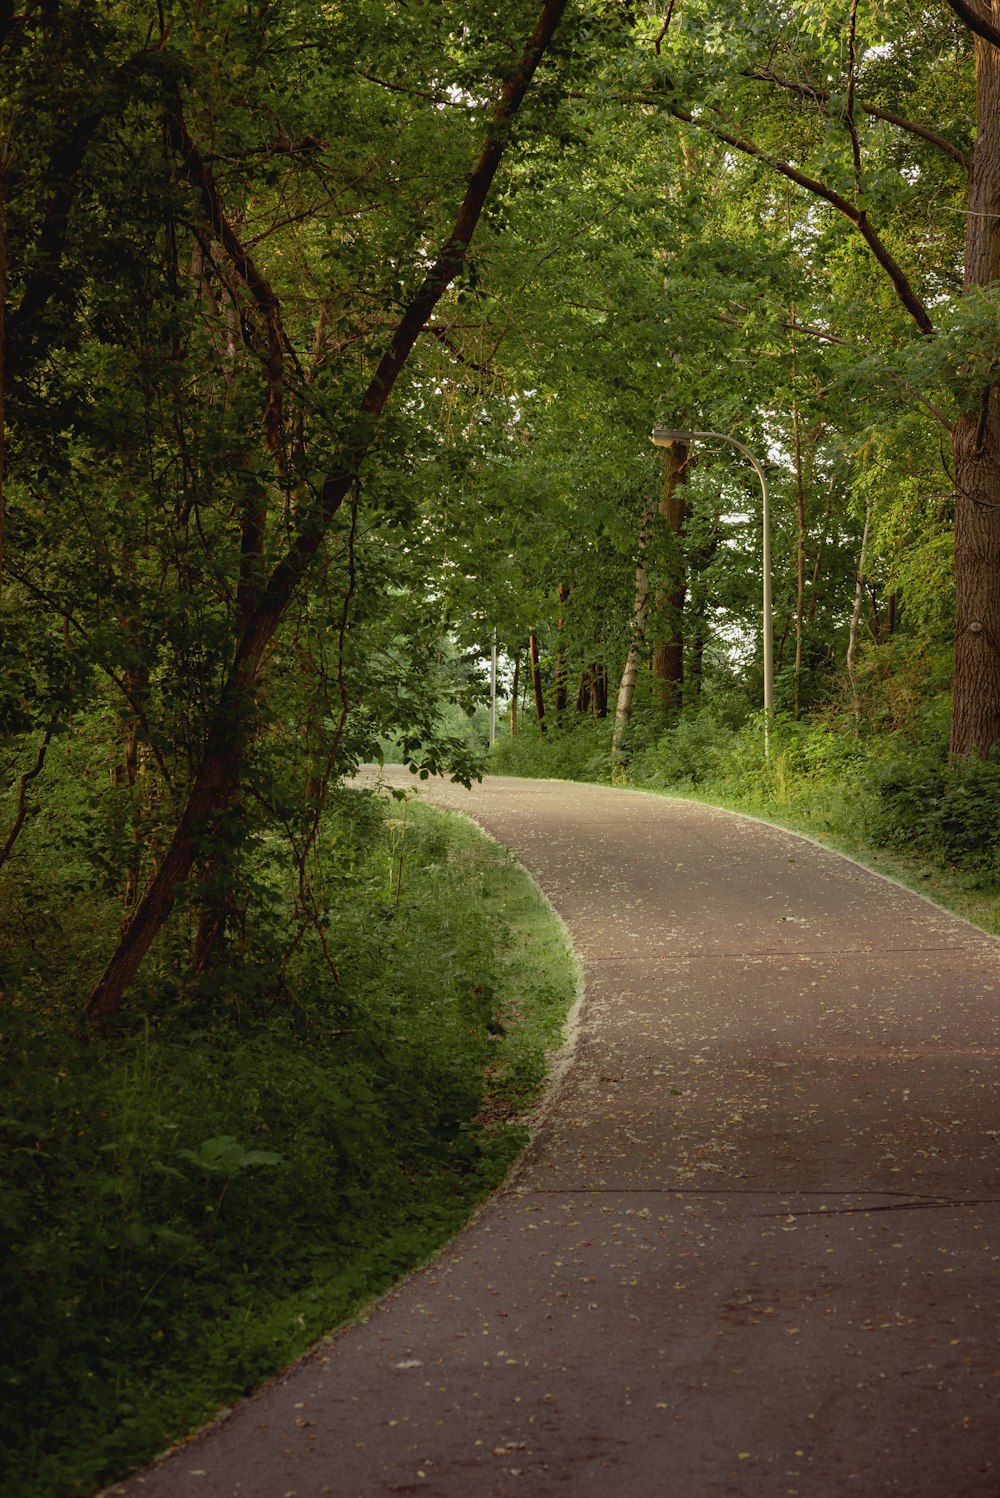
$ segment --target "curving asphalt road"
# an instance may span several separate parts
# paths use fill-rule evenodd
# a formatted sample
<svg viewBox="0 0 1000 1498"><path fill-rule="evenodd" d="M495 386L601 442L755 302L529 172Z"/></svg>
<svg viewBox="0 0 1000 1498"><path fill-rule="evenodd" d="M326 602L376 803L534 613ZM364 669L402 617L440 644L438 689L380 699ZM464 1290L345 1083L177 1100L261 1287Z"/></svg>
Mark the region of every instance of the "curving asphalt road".
<svg viewBox="0 0 1000 1498"><path fill-rule="evenodd" d="M567 923L585 968L586 995L573 1059L530 1150L512 1178L439 1258L206 1433L111 1493L139 1498L377 1498L413 1493L442 1498L724 1498L882 1498L999 1498L1000 1458L1000 942L839 856L770 826L697 805L607 788L494 778L470 792L435 781L422 788L430 800L470 813L530 868Z"/></svg>

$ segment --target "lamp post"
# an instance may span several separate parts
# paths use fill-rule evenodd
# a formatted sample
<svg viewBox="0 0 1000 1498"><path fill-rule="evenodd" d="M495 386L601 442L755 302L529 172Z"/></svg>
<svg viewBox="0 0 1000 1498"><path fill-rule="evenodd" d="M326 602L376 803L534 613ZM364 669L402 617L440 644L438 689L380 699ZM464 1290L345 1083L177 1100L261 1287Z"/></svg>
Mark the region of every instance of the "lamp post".
<svg viewBox="0 0 1000 1498"><path fill-rule="evenodd" d="M706 439L718 440L736 448L750 461L758 476L762 491L762 524L763 546L762 579L762 619L764 682L764 732L765 758L769 758L770 738L770 723L773 712L773 635L771 589L771 559L769 493L765 473L760 463L749 449L734 437L717 432L684 430L654 426L650 437L654 445L667 448L675 441L689 442Z"/></svg>
<svg viewBox="0 0 1000 1498"><path fill-rule="evenodd" d="M497 633L495 630L491 650L490 686L489 739L489 746L492 750L496 736L497 675L498 663L498 644Z"/></svg>

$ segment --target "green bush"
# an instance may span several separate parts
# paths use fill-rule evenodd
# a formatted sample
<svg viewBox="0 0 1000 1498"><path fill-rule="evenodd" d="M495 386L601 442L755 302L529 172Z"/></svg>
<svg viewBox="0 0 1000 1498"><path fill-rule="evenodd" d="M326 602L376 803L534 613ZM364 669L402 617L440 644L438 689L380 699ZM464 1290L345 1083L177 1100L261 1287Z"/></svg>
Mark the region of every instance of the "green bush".
<svg viewBox="0 0 1000 1498"><path fill-rule="evenodd" d="M580 781L604 781L610 778L610 749L613 724L610 718L603 720L568 714L561 725L555 718L548 722L544 734L534 722L524 726L513 737L508 733L499 734L490 753L488 769L492 774Z"/></svg>
<svg viewBox="0 0 1000 1498"><path fill-rule="evenodd" d="M737 733L710 710L682 714L672 726L660 734L655 743L636 754L631 773L636 782L657 789L700 785L717 777L728 751L732 750Z"/></svg>
<svg viewBox="0 0 1000 1498"><path fill-rule="evenodd" d="M991 876L1000 875L1000 756L952 760L944 753L918 749L907 755L896 753L880 767L873 779L878 808L873 821L873 834L888 847L914 850L933 860Z"/></svg>
<svg viewBox="0 0 1000 1498"><path fill-rule="evenodd" d="M0 1132L8 1163L0 1184L6 1248L0 1275L0 1438L5 1498L70 1498L124 1472L263 1379L442 1242L501 1176L525 1137L517 1116L537 1090L574 989L575 977L562 935L535 889L508 857L466 824L408 803L389 812L372 797L353 794L339 797L324 828L316 884L325 886L325 953L316 933L303 939L288 962L285 987L268 989L259 973L240 987L238 962L198 990L161 969L104 1040L81 1033L72 984L59 991L40 942L5 972L6 1001L0 1008ZM279 910L293 911L290 893L267 869Z"/></svg>

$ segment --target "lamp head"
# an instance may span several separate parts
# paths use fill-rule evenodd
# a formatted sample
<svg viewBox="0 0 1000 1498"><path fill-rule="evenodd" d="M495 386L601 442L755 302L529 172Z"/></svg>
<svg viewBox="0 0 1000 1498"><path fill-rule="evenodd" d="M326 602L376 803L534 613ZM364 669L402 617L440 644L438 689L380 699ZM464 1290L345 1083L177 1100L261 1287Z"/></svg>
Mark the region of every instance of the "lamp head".
<svg viewBox="0 0 1000 1498"><path fill-rule="evenodd" d="M693 440L698 434L688 430L672 429L660 426L654 426L651 435L651 440L654 445L661 447L670 447L674 441L685 442Z"/></svg>

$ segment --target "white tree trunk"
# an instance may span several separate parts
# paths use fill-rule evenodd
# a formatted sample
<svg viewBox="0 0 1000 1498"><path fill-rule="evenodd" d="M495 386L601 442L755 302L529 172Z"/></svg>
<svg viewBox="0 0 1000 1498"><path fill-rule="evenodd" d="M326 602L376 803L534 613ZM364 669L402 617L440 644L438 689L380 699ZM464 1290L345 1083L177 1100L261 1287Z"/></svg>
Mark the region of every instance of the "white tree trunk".
<svg viewBox="0 0 1000 1498"><path fill-rule="evenodd" d="M639 537L636 576L636 589L632 640L618 691L612 747L612 763L620 762L624 736L629 723L635 687L645 642L646 626L649 608L649 585L647 555L656 510L650 508L645 512Z"/></svg>

